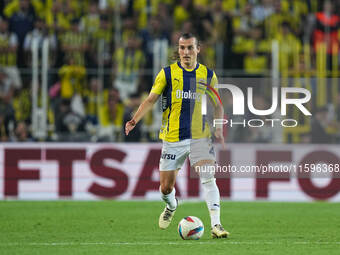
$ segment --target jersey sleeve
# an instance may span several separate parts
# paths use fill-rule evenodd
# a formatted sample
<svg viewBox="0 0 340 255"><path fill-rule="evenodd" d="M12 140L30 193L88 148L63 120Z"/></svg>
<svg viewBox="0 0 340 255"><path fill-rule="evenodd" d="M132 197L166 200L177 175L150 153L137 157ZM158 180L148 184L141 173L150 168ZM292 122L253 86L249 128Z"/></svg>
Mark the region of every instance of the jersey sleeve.
<svg viewBox="0 0 340 255"><path fill-rule="evenodd" d="M156 77L156 78L151 90L151 93L154 93L160 95L162 94L165 88L167 83L166 80L164 69L162 69L158 74Z"/></svg>

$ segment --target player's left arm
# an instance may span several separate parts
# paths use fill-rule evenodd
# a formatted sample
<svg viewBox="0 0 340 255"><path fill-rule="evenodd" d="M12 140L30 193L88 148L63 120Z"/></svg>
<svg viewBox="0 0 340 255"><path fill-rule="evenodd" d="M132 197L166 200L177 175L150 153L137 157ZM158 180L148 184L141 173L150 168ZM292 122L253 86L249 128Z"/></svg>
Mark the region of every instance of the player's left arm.
<svg viewBox="0 0 340 255"><path fill-rule="evenodd" d="M224 111L223 104L217 98L216 102L217 102L214 106L214 118L217 119L223 119L224 117ZM214 133L216 140L220 143L224 149L225 147L223 132L223 124L217 124L215 128L215 132ZM219 96L217 87L215 86L218 84L218 80L216 75L215 72L214 72L210 85L216 92Z"/></svg>

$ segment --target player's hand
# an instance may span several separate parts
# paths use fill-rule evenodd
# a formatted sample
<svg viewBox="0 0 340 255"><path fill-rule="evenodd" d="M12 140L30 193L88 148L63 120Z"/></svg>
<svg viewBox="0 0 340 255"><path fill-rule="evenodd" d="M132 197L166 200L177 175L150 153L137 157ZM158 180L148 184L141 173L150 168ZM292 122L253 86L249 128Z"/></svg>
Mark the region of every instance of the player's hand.
<svg viewBox="0 0 340 255"><path fill-rule="evenodd" d="M221 144L223 149L225 149L225 145L224 141L223 130L222 128L216 128L215 132L214 134L217 141Z"/></svg>
<svg viewBox="0 0 340 255"><path fill-rule="evenodd" d="M134 129L135 125L136 127L136 121L132 119L133 120L128 121L125 126L125 134L128 135L131 130Z"/></svg>

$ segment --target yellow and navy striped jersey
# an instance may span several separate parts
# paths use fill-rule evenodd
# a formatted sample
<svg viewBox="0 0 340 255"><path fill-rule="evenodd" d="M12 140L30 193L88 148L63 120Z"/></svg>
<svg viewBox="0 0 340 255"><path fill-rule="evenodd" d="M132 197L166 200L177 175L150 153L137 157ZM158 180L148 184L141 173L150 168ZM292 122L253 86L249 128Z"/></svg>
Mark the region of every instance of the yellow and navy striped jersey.
<svg viewBox="0 0 340 255"><path fill-rule="evenodd" d="M163 113L162 123L159 138L165 141L171 142L175 142L186 139L197 139L206 137L210 137L210 130L205 115L202 115L202 99L207 89L207 85L214 87L217 83L217 78L214 72L203 65L198 63L194 69L190 70L183 68L179 62L171 64L170 66L164 68L158 73L153 86L150 92L160 95L162 94Z"/></svg>

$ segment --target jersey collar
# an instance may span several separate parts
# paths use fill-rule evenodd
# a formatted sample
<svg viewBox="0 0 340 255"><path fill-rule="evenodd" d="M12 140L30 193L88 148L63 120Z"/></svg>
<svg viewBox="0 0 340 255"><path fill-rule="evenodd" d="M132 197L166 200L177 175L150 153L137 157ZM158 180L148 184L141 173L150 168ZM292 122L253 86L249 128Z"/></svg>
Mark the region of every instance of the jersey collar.
<svg viewBox="0 0 340 255"><path fill-rule="evenodd" d="M180 61L178 61L177 64L183 71L189 72L193 72L197 70L199 66L199 65L198 61L197 64L195 68L191 70L192 69L188 69L188 70L183 67L182 66L180 63Z"/></svg>

